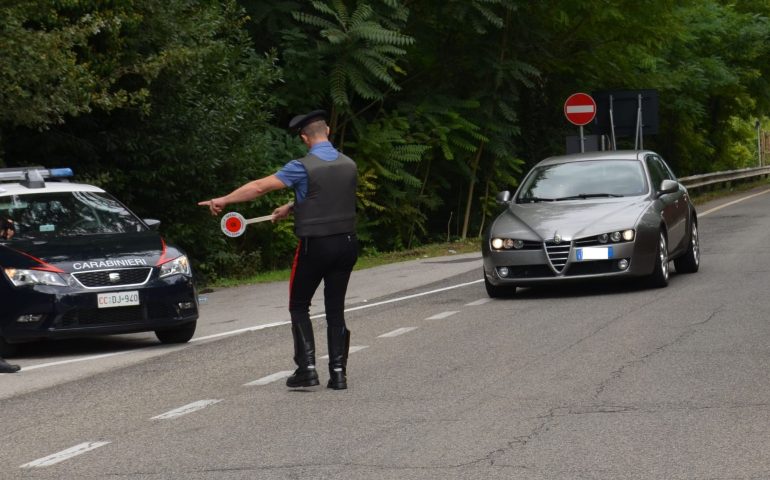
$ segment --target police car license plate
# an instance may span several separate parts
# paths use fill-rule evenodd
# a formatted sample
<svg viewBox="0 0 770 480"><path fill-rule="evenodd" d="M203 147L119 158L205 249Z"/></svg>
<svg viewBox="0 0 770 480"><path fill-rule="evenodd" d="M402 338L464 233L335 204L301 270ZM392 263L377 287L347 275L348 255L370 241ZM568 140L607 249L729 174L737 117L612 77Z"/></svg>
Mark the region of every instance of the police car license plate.
<svg viewBox="0 0 770 480"><path fill-rule="evenodd" d="M99 293L97 298L98 304L98 308L105 308L129 306L135 306L140 305L139 296L139 291L124 291L126 292L103 293Z"/></svg>
<svg viewBox="0 0 770 480"><path fill-rule="evenodd" d="M576 257L578 261L593 260L609 259L613 258L613 247L586 247L584 248L578 248L576 252Z"/></svg>

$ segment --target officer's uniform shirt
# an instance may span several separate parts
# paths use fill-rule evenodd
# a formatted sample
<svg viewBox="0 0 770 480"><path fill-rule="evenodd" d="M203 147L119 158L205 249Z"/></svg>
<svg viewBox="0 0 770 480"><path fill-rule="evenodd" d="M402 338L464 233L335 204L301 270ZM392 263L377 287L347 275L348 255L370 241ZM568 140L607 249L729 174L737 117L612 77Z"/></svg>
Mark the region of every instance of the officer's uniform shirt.
<svg viewBox="0 0 770 480"><path fill-rule="evenodd" d="M308 189L308 176L307 171L302 163L298 160L293 160L289 162L274 175L288 187L293 187L295 191L296 201L298 203L302 202L306 197ZM308 152L325 161L332 161L337 159L340 154L329 141L316 143Z"/></svg>

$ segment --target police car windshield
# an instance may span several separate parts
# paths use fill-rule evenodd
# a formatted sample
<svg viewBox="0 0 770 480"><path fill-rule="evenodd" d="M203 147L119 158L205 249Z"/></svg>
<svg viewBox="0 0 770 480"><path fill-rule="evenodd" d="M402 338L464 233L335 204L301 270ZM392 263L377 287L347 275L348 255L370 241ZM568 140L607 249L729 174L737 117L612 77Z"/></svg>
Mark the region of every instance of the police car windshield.
<svg viewBox="0 0 770 480"><path fill-rule="evenodd" d="M43 239L84 235L138 232L147 230L140 220L110 195L100 192L75 192L38 193L0 197L0 217L11 219L15 225L15 233L11 240Z"/></svg>

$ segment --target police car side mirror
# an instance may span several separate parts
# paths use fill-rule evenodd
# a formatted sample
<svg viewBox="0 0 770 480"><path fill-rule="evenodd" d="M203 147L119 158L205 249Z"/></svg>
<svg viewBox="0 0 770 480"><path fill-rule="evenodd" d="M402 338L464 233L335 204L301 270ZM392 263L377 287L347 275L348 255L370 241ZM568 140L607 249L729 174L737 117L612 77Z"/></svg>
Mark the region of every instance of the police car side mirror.
<svg viewBox="0 0 770 480"><path fill-rule="evenodd" d="M160 229L159 228L161 221L157 219L143 219L144 223L152 230L156 231Z"/></svg>
<svg viewBox="0 0 770 480"><path fill-rule="evenodd" d="M505 190L500 192L496 195L496 199L497 203L501 205L510 203L511 197L511 195L510 191Z"/></svg>

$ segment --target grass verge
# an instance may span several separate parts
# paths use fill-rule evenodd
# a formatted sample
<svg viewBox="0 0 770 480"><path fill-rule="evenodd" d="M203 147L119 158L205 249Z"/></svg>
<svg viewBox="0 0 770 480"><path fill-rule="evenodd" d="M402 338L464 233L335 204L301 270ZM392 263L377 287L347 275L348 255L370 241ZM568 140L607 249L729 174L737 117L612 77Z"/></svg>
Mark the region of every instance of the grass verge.
<svg viewBox="0 0 770 480"><path fill-rule="evenodd" d="M480 252L480 239L475 238L444 243L430 244L403 251L378 253L359 257L354 270L359 270L389 264L413 260L458 254ZM282 270L263 272L249 277L233 279L219 279L207 285L205 290L237 286L288 280L290 276L291 270L287 268Z"/></svg>

